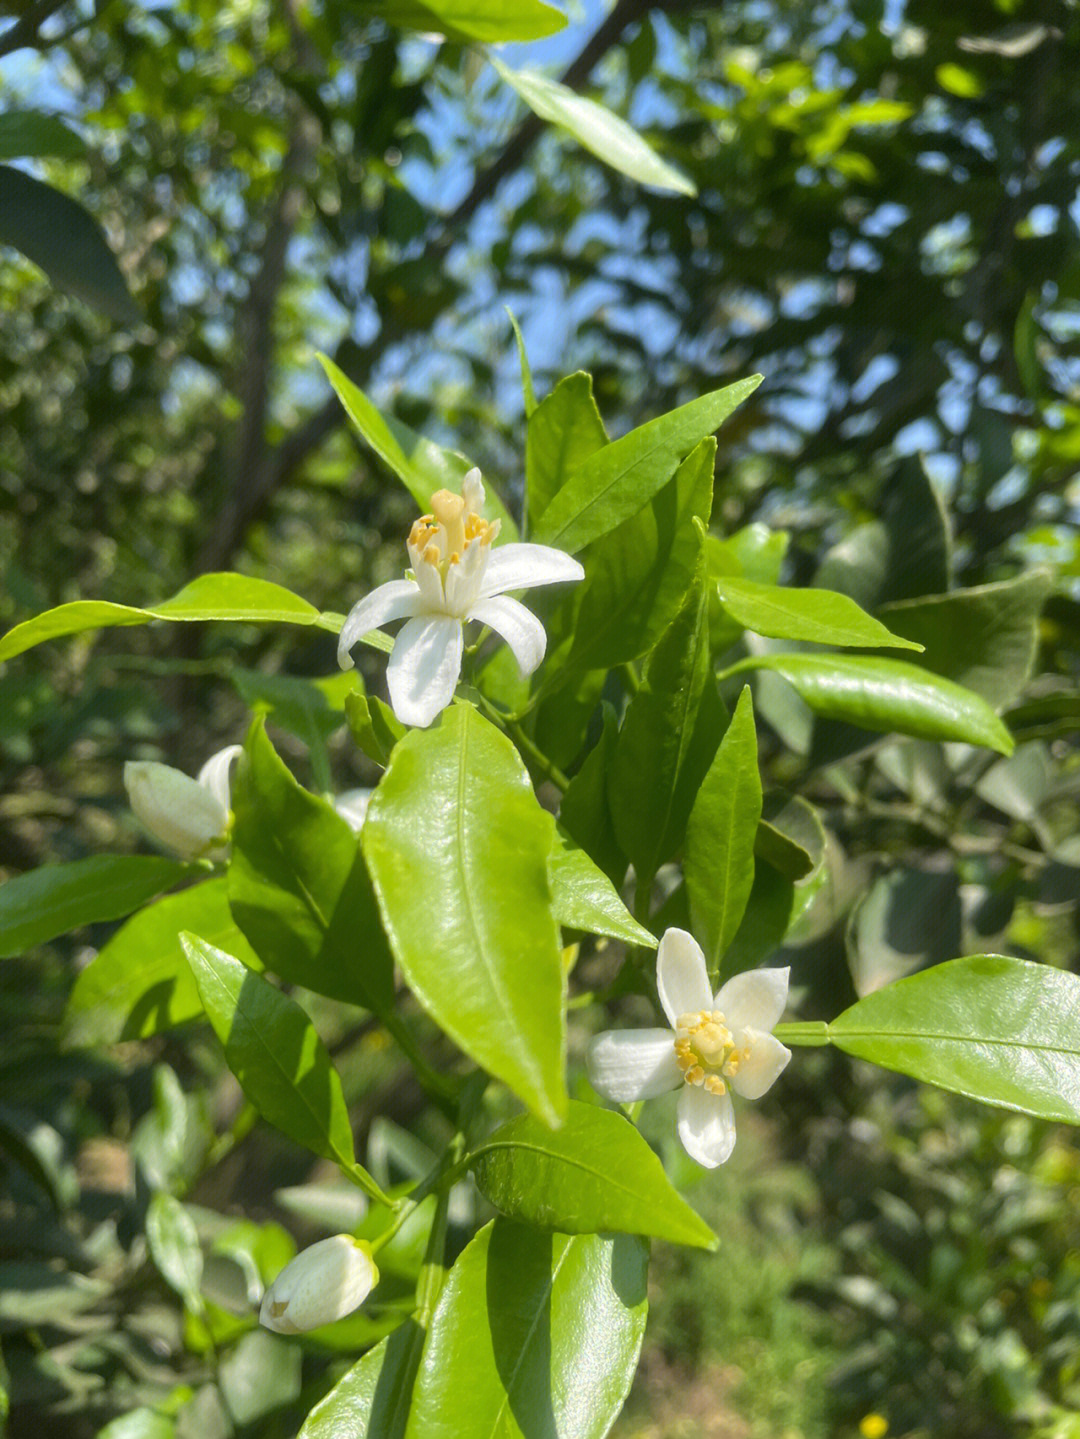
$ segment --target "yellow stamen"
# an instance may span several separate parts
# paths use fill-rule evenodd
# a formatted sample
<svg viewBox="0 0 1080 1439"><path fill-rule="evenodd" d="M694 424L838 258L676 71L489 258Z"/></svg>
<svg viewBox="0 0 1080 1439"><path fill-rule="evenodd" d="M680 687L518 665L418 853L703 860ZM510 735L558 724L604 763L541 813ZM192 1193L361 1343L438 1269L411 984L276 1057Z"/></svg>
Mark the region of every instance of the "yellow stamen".
<svg viewBox="0 0 1080 1439"><path fill-rule="evenodd" d="M701 1011L680 1015L677 1021L674 1045L677 1063L686 1083L705 1088L708 1092L719 1096L726 1093L725 1079L735 1074L744 1055L738 1051L721 1011Z"/></svg>
<svg viewBox="0 0 1080 1439"><path fill-rule="evenodd" d="M445 533L447 551L460 553L465 544L465 525L463 517L465 502L462 496L445 489L441 489L433 495L431 501L432 512Z"/></svg>

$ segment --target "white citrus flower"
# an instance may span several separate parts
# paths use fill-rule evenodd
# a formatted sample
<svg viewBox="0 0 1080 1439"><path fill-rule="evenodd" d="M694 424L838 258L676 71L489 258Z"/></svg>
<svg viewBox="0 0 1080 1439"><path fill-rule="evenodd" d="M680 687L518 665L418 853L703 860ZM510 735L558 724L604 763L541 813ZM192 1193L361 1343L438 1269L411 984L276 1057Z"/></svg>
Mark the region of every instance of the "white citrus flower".
<svg viewBox="0 0 1080 1439"><path fill-rule="evenodd" d="M338 1234L309 1246L287 1264L264 1294L259 1317L261 1325L280 1333L295 1334L333 1323L354 1311L365 1299L378 1280L378 1270L373 1260L370 1245L347 1234Z"/></svg>
<svg viewBox="0 0 1080 1439"><path fill-rule="evenodd" d="M505 592L584 578L581 563L556 548L513 542L492 550L501 522L483 520L484 489L476 467L465 475L460 495L445 489L431 496L431 512L415 521L406 543L412 567L409 577L380 585L352 608L339 635L338 660L344 670L352 664L350 650L363 635L396 619L406 620L394 643L387 674L392 707L400 722L426 728L451 701L461 670L464 622L474 620L495 630L511 647L523 677L533 672L544 657L547 636L538 618Z"/></svg>
<svg viewBox="0 0 1080 1439"><path fill-rule="evenodd" d="M735 1143L735 1118L729 1088L747 1100L762 1097L789 1062L792 1054L771 1032L787 1004L789 968L760 969L735 975L713 996L702 951L689 933L673 928L666 931L657 950L658 994L671 1028L603 1032L591 1039L586 1056L591 1085L606 1099L624 1103L655 1097L681 1086L678 1107L678 1134L689 1155L707 1169L727 1161Z"/></svg>
<svg viewBox="0 0 1080 1439"><path fill-rule="evenodd" d="M227 836L230 816L230 765L242 746L230 745L213 755L204 765L195 779L172 767L152 761L129 761L124 765L123 779L132 809L145 828L166 847L185 860L208 854L213 859L224 859L226 852L222 847Z"/></svg>
<svg viewBox="0 0 1080 1439"><path fill-rule="evenodd" d="M355 832L359 833L363 826L373 793L373 789L360 787L344 792L332 801L335 812L345 820Z"/></svg>

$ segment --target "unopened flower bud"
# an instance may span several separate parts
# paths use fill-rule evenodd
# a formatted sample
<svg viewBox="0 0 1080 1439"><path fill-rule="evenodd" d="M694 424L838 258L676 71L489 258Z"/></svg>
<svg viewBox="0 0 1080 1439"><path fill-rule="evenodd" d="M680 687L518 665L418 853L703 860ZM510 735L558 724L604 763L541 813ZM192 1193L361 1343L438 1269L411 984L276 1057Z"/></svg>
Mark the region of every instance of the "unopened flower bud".
<svg viewBox="0 0 1080 1439"><path fill-rule="evenodd" d="M370 1245L347 1234L340 1234L316 1243L305 1249L285 1267L265 1292L259 1318L264 1326L279 1333L296 1334L329 1324L348 1315L362 1303L378 1280L378 1271L372 1257Z"/></svg>
<svg viewBox="0 0 1080 1439"><path fill-rule="evenodd" d="M225 841L229 823L229 768L240 746L228 746L212 757L201 770L197 780L172 767L152 761L131 761L125 764L123 775L132 809L145 828L166 847L185 860L209 853L212 858L223 858L223 851L214 849Z"/></svg>

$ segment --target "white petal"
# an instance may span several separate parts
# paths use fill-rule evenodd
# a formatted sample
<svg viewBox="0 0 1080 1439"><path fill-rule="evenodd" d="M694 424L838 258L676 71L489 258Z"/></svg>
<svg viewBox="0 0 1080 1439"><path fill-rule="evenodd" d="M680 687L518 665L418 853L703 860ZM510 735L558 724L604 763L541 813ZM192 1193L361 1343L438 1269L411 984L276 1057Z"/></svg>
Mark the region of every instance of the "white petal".
<svg viewBox="0 0 1080 1439"><path fill-rule="evenodd" d="M313 1244L296 1256L280 1273L264 1294L259 1317L263 1325L277 1332L294 1334L332 1323L350 1313L364 1301L378 1279L378 1271L371 1256L370 1247L346 1234L340 1234Z"/></svg>
<svg viewBox="0 0 1080 1439"><path fill-rule="evenodd" d="M770 1088L791 1058L791 1051L771 1034L750 1028L735 1032L733 1037L740 1050L748 1051L740 1061L737 1071L730 1079L731 1087L741 1096L747 1099L758 1099Z"/></svg>
<svg viewBox="0 0 1080 1439"><path fill-rule="evenodd" d="M448 567L445 583L445 609L447 613L462 619L466 618L472 606L480 596L482 588L481 580L489 558L490 546L483 543L480 537L476 536L467 543L458 563Z"/></svg>
<svg viewBox="0 0 1080 1439"><path fill-rule="evenodd" d="M219 802L225 810L229 810L231 801L230 786L230 771L232 762L242 750L242 745L234 744L222 749L215 754L202 766L197 777L197 782L209 791Z"/></svg>
<svg viewBox="0 0 1080 1439"><path fill-rule="evenodd" d="M526 543L512 542L492 549L481 587L481 596L488 596L555 583L578 581L584 578L584 570L581 564L569 555L552 547Z"/></svg>
<svg viewBox="0 0 1080 1439"><path fill-rule="evenodd" d="M465 503L465 513L471 513L482 514L485 500L485 493L481 477L481 470L474 466L467 472L462 481L460 493Z"/></svg>
<svg viewBox="0 0 1080 1439"><path fill-rule="evenodd" d="M338 664L343 669L348 669L352 663L349 652L362 636L392 620L411 617L417 612L420 596L419 588L412 580L403 579L389 582L378 587L352 607L340 632L338 644Z"/></svg>
<svg viewBox="0 0 1080 1439"><path fill-rule="evenodd" d="M680 929L670 927L661 939L657 957L657 981L660 1000L672 1028L677 1027L679 1017L685 1014L711 1010L713 1003L704 956L699 946L690 934Z"/></svg>
<svg viewBox="0 0 1080 1439"><path fill-rule="evenodd" d="M771 1032L786 1008L790 969L785 967L751 970L735 975L722 986L715 998L714 1007L723 1012L729 1029L746 1028Z"/></svg>
<svg viewBox="0 0 1080 1439"><path fill-rule="evenodd" d="M357 833L362 829L374 790L361 787L344 792L333 800L333 808Z"/></svg>
<svg viewBox="0 0 1080 1439"><path fill-rule="evenodd" d="M422 728L429 726L440 711L451 702L460 673L463 648L463 632L460 620L440 615L426 615L410 619L398 634L387 670L387 677L392 707L397 717L403 723Z"/></svg>
<svg viewBox="0 0 1080 1439"><path fill-rule="evenodd" d="M474 603L469 610L469 618L491 627L505 640L512 650L523 678L531 674L542 661L546 647L546 633L541 622L520 602L507 596L497 596Z"/></svg>
<svg viewBox="0 0 1080 1439"><path fill-rule="evenodd" d="M446 606L442 575L437 566L425 560L417 549L411 544L408 548L420 597L414 614L445 612Z"/></svg>
<svg viewBox="0 0 1080 1439"><path fill-rule="evenodd" d="M724 1163L729 1158L735 1143L735 1123L733 1106L729 1095L714 1095L702 1087L685 1085L678 1099L678 1135L688 1154L698 1163L707 1168L713 1168Z"/></svg>
<svg viewBox="0 0 1080 1439"><path fill-rule="evenodd" d="M205 787L179 770L156 762L135 761L124 764L123 778L133 812L151 834L183 859L191 859L206 852L215 841L222 838L228 826L228 812L218 799Z"/></svg>
<svg viewBox="0 0 1080 1439"><path fill-rule="evenodd" d="M627 1102L656 1097L677 1087L682 1081L682 1073L676 1061L673 1033L667 1029L604 1031L589 1041L586 1058L590 1082L601 1096L617 1102Z"/></svg>

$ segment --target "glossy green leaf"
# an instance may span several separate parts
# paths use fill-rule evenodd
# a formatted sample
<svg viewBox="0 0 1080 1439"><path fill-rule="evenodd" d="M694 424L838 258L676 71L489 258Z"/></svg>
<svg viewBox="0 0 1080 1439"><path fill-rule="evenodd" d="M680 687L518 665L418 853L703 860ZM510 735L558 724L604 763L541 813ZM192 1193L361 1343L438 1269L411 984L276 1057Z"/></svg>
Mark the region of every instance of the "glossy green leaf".
<svg viewBox="0 0 1080 1439"><path fill-rule="evenodd" d="M218 1368L219 1386L229 1413L241 1432L251 1433L251 1426L261 1419L295 1402L301 1393L303 1352L299 1345L259 1327L241 1337L220 1362Z"/></svg>
<svg viewBox="0 0 1080 1439"><path fill-rule="evenodd" d="M319 355L319 360L349 418L362 437L391 471L402 481L422 511L427 513L432 494L443 487L459 492L462 480L473 464L463 456L445 449L417 434L395 418L383 415L365 394L326 355ZM501 520L500 542L517 539L517 526L489 482L485 481L487 518ZM404 556L404 535L401 550Z"/></svg>
<svg viewBox="0 0 1080 1439"><path fill-rule="evenodd" d="M198 1314L204 1307L200 1288L203 1271L203 1256L194 1222L182 1204L168 1192L159 1191L152 1196L148 1207L146 1221L146 1237L151 1256L160 1274L190 1310Z"/></svg>
<svg viewBox="0 0 1080 1439"><path fill-rule="evenodd" d="M98 224L82 206L66 194L16 168L0 164L0 245L12 246L41 268L57 288L73 296L119 324L137 324L142 318L114 256Z"/></svg>
<svg viewBox="0 0 1080 1439"><path fill-rule="evenodd" d="M226 1060L247 1096L264 1117L300 1145L352 1171L356 1170L352 1132L340 1080L323 1043L301 1007L233 957L187 932L180 937L207 1015L225 1051Z"/></svg>
<svg viewBox="0 0 1080 1439"><path fill-rule="evenodd" d="M697 195L697 188L688 177L661 158L634 128L607 108L534 71L512 70L492 55L489 59L501 77L540 118L565 130L581 145L614 169L643 184L689 196Z"/></svg>
<svg viewBox="0 0 1080 1439"><path fill-rule="evenodd" d="M780 674L815 713L877 731L894 731L922 738L978 744L1008 755L1013 749L1013 740L1002 722L982 697L948 680L903 661L861 655L796 653L763 655L741 663L739 669L766 669Z"/></svg>
<svg viewBox="0 0 1080 1439"><path fill-rule="evenodd" d="M762 791L758 763L758 745L749 686L743 689L729 725L698 792L686 826L683 867L695 936L703 949L710 974L715 975L724 954L739 927L753 884L755 869L754 848L762 806Z"/></svg>
<svg viewBox="0 0 1080 1439"><path fill-rule="evenodd" d="M912 649L922 649L921 645L893 634L844 594L817 588L796 589L768 584L760 584L740 577L722 576L715 581L718 597L726 612L746 629L769 637L839 646Z"/></svg>
<svg viewBox="0 0 1080 1439"><path fill-rule="evenodd" d="M234 666L229 672L229 679L244 702L253 713L271 718L276 725L295 735L311 748L325 742L346 720L346 701L361 684L355 669L316 679L308 679L282 674L267 674Z"/></svg>
<svg viewBox="0 0 1080 1439"><path fill-rule="evenodd" d="M585 562L586 576L575 623L575 637L567 664L584 668L608 668L634 659L648 651L674 617L692 581L702 540L695 521L706 524L711 510L716 441L711 436L700 442L651 502L589 548Z"/></svg>
<svg viewBox="0 0 1080 1439"><path fill-rule="evenodd" d="M405 1439L555 1439L603 1439L621 1409L635 1371L646 1319L647 1245L628 1235L554 1235L499 1219L480 1231L459 1257L448 1278L435 1313L417 1377Z"/></svg>
<svg viewBox="0 0 1080 1439"><path fill-rule="evenodd" d="M283 978L329 996L363 1006L384 1015L393 1008L393 965L355 832L328 802L301 787L275 752L261 723L255 724L237 764L232 787L234 822L228 882L229 903L236 923L265 965Z"/></svg>
<svg viewBox="0 0 1080 1439"><path fill-rule="evenodd" d="M1039 616L1054 583L1047 570L1036 570L1010 580L888 605L880 611L891 627L926 646L921 664L982 696L996 708L1017 700L1030 675L1036 654Z"/></svg>
<svg viewBox="0 0 1080 1439"><path fill-rule="evenodd" d="M498 1129L472 1152L469 1163L481 1193L504 1216L565 1234L608 1232L636 1234L699 1247L716 1248L716 1236L672 1186L659 1159L631 1123L615 1112L572 1100L565 1123L559 1130L549 1130L530 1115L521 1115Z"/></svg>
<svg viewBox="0 0 1080 1439"><path fill-rule="evenodd" d="M0 115L0 162L15 158L30 158L53 157L68 159L80 159L86 156L86 143L57 116L34 111L11 109Z"/></svg>
<svg viewBox="0 0 1080 1439"><path fill-rule="evenodd" d="M348 696L345 707L351 735L366 755L383 768L387 765L394 746L406 731L406 727L398 721L391 708L376 696L355 693Z"/></svg>
<svg viewBox="0 0 1080 1439"><path fill-rule="evenodd" d="M680 462L719 426L760 385L761 376L754 376L696 399L646 424L602 448L585 461L556 494L536 525L535 540L574 553L607 533L639 511L670 479Z"/></svg>
<svg viewBox="0 0 1080 1439"><path fill-rule="evenodd" d="M528 422L525 460L527 503L530 526L535 527L544 511L573 472L609 441L594 398L591 375L577 372L561 379L533 412Z"/></svg>
<svg viewBox="0 0 1080 1439"><path fill-rule="evenodd" d="M994 955L956 959L898 981L859 1000L828 1026L829 1041L849 1054L982 1101L1052 1120L1080 1124L1080 977L1034 962Z"/></svg>
<svg viewBox="0 0 1080 1439"><path fill-rule="evenodd" d="M634 865L640 884L650 880L661 863L680 845L695 798L715 753L725 720L712 675L707 618L707 595L702 575L683 603L684 605L649 657L642 684L626 712L607 774L607 796L617 841Z"/></svg>
<svg viewBox="0 0 1080 1439"><path fill-rule="evenodd" d="M83 925L121 918L191 873L189 866L171 859L144 856L102 855L66 863L46 865L0 883L0 957L11 957Z"/></svg>
<svg viewBox="0 0 1080 1439"><path fill-rule="evenodd" d="M263 968L236 926L228 906L225 877L218 877L168 896L134 914L109 940L75 981L64 1016L63 1043L70 1048L146 1038L202 1015L202 1002L178 938L182 930L192 930L239 958L250 968Z"/></svg>
<svg viewBox="0 0 1080 1439"><path fill-rule="evenodd" d="M363 1356L313 1409L299 1432L297 1439L403 1439L409 1411L412 1389L424 1339L424 1330L411 1318Z"/></svg>
<svg viewBox="0 0 1080 1439"><path fill-rule="evenodd" d="M399 742L369 808L361 839L391 946L412 991L436 1021L472 1058L510 1087L545 1121L556 1124L565 1111L563 981L558 931L552 914L547 862L551 839L550 819L538 805L522 761L511 742L467 704L445 710L436 729L413 730Z"/></svg>
<svg viewBox="0 0 1080 1439"><path fill-rule="evenodd" d="M561 826L570 836L616 884L620 884L627 871L627 859L622 853L617 842L607 796L607 773L618 739L618 728L614 711L605 703L603 729L599 740L587 754L578 772L571 780L560 805L559 818Z"/></svg>
<svg viewBox="0 0 1080 1439"><path fill-rule="evenodd" d="M353 0L353 4L365 14L377 15L396 27L439 33L451 39L492 43L535 40L551 35L566 27L566 17L559 10L541 0Z"/></svg>
<svg viewBox="0 0 1080 1439"><path fill-rule="evenodd" d="M141 608L91 600L66 603L13 627L0 641L0 660L5 660L49 639L103 628L144 624L156 619L175 621L233 620L266 623L276 622L315 625L335 631L340 629L342 618L320 614L313 606L275 583L234 573L203 574L161 605Z"/></svg>
<svg viewBox="0 0 1080 1439"><path fill-rule="evenodd" d="M825 857L826 835L821 819L811 805L799 796L775 791L763 797L762 814L754 840L754 855L764 860L793 882L802 880L819 868Z"/></svg>
<svg viewBox="0 0 1080 1439"><path fill-rule="evenodd" d="M776 584L790 543L790 537L787 531L772 529L762 522L755 522L740 529L724 539L712 534L706 536L705 549L708 571L712 576L737 576L764 584Z"/></svg>
<svg viewBox="0 0 1080 1439"><path fill-rule="evenodd" d="M553 915L561 926L620 940L627 944L655 948L658 940L634 919L608 877L564 831L556 827L548 860Z"/></svg>

